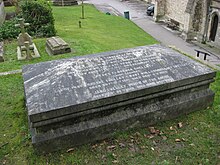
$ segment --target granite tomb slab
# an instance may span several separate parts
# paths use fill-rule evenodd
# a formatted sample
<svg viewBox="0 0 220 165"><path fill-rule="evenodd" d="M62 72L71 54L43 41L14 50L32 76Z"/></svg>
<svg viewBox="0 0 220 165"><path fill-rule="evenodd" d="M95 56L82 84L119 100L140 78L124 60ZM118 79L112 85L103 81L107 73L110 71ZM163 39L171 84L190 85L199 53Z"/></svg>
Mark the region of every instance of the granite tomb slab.
<svg viewBox="0 0 220 165"><path fill-rule="evenodd" d="M209 84L214 81L215 72L209 68L169 48L159 45L153 45L102 53L46 62L30 65L23 67L23 75L27 110L32 137L32 142L36 149L43 152L48 152L68 147L95 141L111 136L116 131L127 129L131 127L146 126L161 121L173 118L197 110L211 106L214 98L214 94L209 88Z"/></svg>

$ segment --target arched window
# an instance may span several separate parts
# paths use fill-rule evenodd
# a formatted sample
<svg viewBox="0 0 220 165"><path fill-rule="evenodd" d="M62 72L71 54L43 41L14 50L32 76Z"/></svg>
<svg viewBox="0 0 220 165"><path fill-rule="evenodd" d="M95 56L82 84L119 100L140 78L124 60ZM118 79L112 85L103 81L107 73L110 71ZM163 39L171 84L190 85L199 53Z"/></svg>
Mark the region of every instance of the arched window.
<svg viewBox="0 0 220 165"><path fill-rule="evenodd" d="M217 14L215 14L212 18L211 26L209 39L211 40L209 41L215 41L216 34L217 32L219 19Z"/></svg>

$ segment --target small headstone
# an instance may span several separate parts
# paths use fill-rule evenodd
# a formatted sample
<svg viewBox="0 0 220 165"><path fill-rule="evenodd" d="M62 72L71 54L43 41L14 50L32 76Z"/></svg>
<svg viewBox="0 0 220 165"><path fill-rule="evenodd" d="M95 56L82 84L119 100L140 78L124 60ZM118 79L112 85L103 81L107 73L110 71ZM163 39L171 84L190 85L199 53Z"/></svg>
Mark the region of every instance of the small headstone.
<svg viewBox="0 0 220 165"><path fill-rule="evenodd" d="M6 14L4 8L4 4L2 0L0 0L0 25L2 25L5 19Z"/></svg>
<svg viewBox="0 0 220 165"><path fill-rule="evenodd" d="M46 44L46 50L49 55L56 55L60 54L69 53L71 52L71 50L68 44L62 39L61 38L56 36L57 37L52 37L47 39Z"/></svg>
<svg viewBox="0 0 220 165"><path fill-rule="evenodd" d="M4 56L3 58L4 51L3 46L3 42L0 42L0 62L4 62Z"/></svg>
<svg viewBox="0 0 220 165"><path fill-rule="evenodd" d="M24 23L24 19L20 18L22 19L19 19L19 24L14 25L21 28L21 32L18 37L17 39L18 39L17 56L18 60L22 60L36 58L40 57L40 55L35 45L32 40L31 36L26 32L25 31L25 27L30 25L28 24L30 23Z"/></svg>
<svg viewBox="0 0 220 165"><path fill-rule="evenodd" d="M78 5L78 4L77 0L53 0L53 5L56 6L69 6Z"/></svg>

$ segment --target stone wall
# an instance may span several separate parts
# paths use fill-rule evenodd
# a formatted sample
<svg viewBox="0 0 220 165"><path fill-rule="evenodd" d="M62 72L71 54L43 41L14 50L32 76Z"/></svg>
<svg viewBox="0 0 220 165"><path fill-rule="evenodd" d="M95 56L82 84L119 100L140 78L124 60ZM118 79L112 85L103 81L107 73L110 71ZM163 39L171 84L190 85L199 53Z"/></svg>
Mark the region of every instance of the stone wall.
<svg viewBox="0 0 220 165"><path fill-rule="evenodd" d="M2 25L3 21L4 23L5 17L4 4L2 0L0 0L0 25Z"/></svg>
<svg viewBox="0 0 220 165"><path fill-rule="evenodd" d="M185 18L186 14L185 12L188 1L186 0L166 0L166 12L165 16L178 22L183 26L185 23Z"/></svg>
<svg viewBox="0 0 220 165"><path fill-rule="evenodd" d="M156 0L144 0L149 3L154 4L156 3Z"/></svg>

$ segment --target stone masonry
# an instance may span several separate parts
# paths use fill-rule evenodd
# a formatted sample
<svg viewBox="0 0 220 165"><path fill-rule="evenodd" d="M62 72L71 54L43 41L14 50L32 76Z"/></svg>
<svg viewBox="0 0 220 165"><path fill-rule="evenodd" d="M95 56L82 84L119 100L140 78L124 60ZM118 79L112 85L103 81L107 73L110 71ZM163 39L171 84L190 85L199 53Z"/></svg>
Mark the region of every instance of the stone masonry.
<svg viewBox="0 0 220 165"><path fill-rule="evenodd" d="M68 148L106 138L112 136L115 132L137 127L151 125L157 122L167 120L185 114L211 106L214 98L214 94L209 88L210 83L214 82L215 71L181 54L161 45L151 45L90 55L46 62L25 66L22 71L23 73L26 103L28 113L29 123L32 139L32 143L37 150L41 152L49 152L64 148Z"/></svg>
<svg viewBox="0 0 220 165"><path fill-rule="evenodd" d="M0 25L4 22L5 18L6 14L5 16L4 4L2 0L0 0Z"/></svg>

